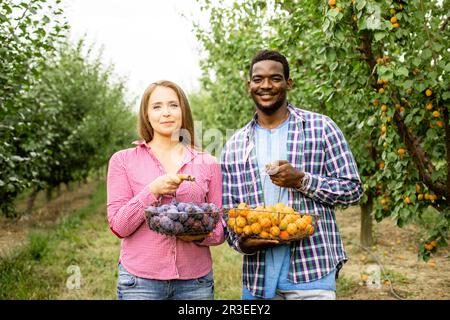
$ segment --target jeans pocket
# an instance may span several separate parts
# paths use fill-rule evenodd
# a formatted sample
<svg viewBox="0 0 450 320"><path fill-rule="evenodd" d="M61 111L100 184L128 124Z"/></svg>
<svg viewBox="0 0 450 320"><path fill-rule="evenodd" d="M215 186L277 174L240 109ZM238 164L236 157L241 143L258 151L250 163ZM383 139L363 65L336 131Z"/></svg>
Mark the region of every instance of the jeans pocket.
<svg viewBox="0 0 450 320"><path fill-rule="evenodd" d="M209 286L207 287L214 285L213 273L212 269L208 274L202 277L197 278L196 281L197 284L203 286Z"/></svg>
<svg viewBox="0 0 450 320"><path fill-rule="evenodd" d="M119 269L118 284L119 288L123 289L128 288L133 288L136 284L137 281L136 276L135 276L131 274L123 268L120 264Z"/></svg>

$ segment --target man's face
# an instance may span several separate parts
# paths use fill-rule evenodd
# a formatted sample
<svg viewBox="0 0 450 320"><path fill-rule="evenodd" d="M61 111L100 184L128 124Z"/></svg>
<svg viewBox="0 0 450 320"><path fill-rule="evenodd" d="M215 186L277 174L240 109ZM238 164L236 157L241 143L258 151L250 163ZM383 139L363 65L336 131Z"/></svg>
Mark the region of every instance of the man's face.
<svg viewBox="0 0 450 320"><path fill-rule="evenodd" d="M269 60L264 60L253 64L252 77L248 83L249 91L258 109L267 115L270 115L276 112L279 108L285 104L287 97L287 91L291 89L292 82L291 79L286 80L284 76L283 66L280 62Z"/></svg>

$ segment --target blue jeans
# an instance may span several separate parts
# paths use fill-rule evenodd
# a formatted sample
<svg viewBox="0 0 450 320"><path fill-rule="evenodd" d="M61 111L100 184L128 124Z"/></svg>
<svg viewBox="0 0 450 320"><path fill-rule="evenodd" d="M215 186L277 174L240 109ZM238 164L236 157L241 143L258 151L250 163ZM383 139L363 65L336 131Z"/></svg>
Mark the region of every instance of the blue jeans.
<svg viewBox="0 0 450 320"><path fill-rule="evenodd" d="M212 270L206 275L199 278L187 280L156 280L141 278L131 274L119 263L118 269L119 269L117 292L118 300L214 300L214 283Z"/></svg>
<svg viewBox="0 0 450 320"><path fill-rule="evenodd" d="M322 289L314 290L293 290L285 291L277 289L275 297L268 300L336 300L336 296L335 291L331 290L320 290ZM242 293L242 300L264 300L263 298L259 298L252 295L250 293L246 288L243 288Z"/></svg>

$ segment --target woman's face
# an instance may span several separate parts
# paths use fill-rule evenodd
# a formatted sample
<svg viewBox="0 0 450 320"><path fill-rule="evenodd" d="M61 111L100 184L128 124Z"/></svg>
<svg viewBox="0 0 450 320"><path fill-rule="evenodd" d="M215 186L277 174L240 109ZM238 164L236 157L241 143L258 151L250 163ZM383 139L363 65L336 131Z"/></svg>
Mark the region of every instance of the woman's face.
<svg viewBox="0 0 450 320"><path fill-rule="evenodd" d="M157 86L149 98L148 114L148 118L153 129L155 136L159 134L166 137L170 137L181 128L182 122L182 111L178 97L175 91L169 87Z"/></svg>

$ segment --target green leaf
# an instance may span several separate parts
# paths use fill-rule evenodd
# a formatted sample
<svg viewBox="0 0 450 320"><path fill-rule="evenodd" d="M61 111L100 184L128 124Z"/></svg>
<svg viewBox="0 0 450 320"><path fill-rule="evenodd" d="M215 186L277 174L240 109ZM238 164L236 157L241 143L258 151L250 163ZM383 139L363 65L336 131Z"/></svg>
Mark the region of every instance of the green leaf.
<svg viewBox="0 0 450 320"><path fill-rule="evenodd" d="M343 41L345 40L345 36L343 32L341 30L337 30L334 34L334 35L338 41L344 42Z"/></svg>
<svg viewBox="0 0 450 320"><path fill-rule="evenodd" d="M330 22L331 23L329 19L326 17L325 16L325 20L322 26L322 30L325 32L327 31L330 26Z"/></svg>
<svg viewBox="0 0 450 320"><path fill-rule="evenodd" d="M379 4L375 3L369 3L367 6L367 10L370 14L367 18L366 23L367 29L372 30L380 30L382 29L381 20L381 10Z"/></svg>
<svg viewBox="0 0 450 320"><path fill-rule="evenodd" d="M434 51L439 52L445 47L439 43L434 43L432 47Z"/></svg>
<svg viewBox="0 0 450 320"><path fill-rule="evenodd" d="M338 62L335 62L330 65L330 69L331 71L335 71L336 70L338 66Z"/></svg>
<svg viewBox="0 0 450 320"><path fill-rule="evenodd" d="M415 67L416 65L416 67L420 66L421 62L421 61L420 59L416 57L417 58L413 58L412 62Z"/></svg>
<svg viewBox="0 0 450 320"><path fill-rule="evenodd" d="M398 68L395 72L396 75L398 76L402 76L407 77L408 75L408 69L405 67L402 67Z"/></svg>
<svg viewBox="0 0 450 320"><path fill-rule="evenodd" d="M366 6L366 0L359 0L357 1L356 2L356 8L359 12L360 11Z"/></svg>
<svg viewBox="0 0 450 320"><path fill-rule="evenodd" d="M367 122L367 125L371 127L374 126L375 122L376 124L377 119L373 116L369 118Z"/></svg>
<svg viewBox="0 0 450 320"><path fill-rule="evenodd" d="M378 66L378 73L380 78L387 80L392 80L393 78L393 72L391 68L386 66L380 65L382 66Z"/></svg>
<svg viewBox="0 0 450 320"><path fill-rule="evenodd" d="M427 49L424 49L421 55L423 59L427 60L431 58L432 54L432 52L429 48L425 48Z"/></svg>
<svg viewBox="0 0 450 320"><path fill-rule="evenodd" d="M448 92L444 92L442 95L443 100L450 100L450 92L446 91Z"/></svg>
<svg viewBox="0 0 450 320"><path fill-rule="evenodd" d="M435 182L439 180L442 176L441 172L437 171L435 171L431 174L431 178L433 182Z"/></svg>
<svg viewBox="0 0 450 320"><path fill-rule="evenodd" d="M408 125L410 124L413 118L413 114L411 113L410 113L406 116L405 120L405 124Z"/></svg>
<svg viewBox="0 0 450 320"><path fill-rule="evenodd" d="M430 129L428 130L426 135L427 139L432 140L434 140L437 136L436 130L434 129Z"/></svg>
<svg viewBox="0 0 450 320"><path fill-rule="evenodd" d="M412 87L413 85L413 81L411 80L407 80L401 83L401 84L404 89L407 89Z"/></svg>
<svg viewBox="0 0 450 320"><path fill-rule="evenodd" d="M336 57L336 52L333 48L329 48L327 51L326 56L328 61L335 61Z"/></svg>
<svg viewBox="0 0 450 320"><path fill-rule="evenodd" d="M421 92L428 88L428 84L422 82L418 83L419 82L415 83L414 82L414 87L417 91Z"/></svg>
<svg viewBox="0 0 450 320"><path fill-rule="evenodd" d="M374 32L374 38L376 42L378 42L383 39L385 39L383 38L387 35L385 34L387 33L383 32L377 31L379 32Z"/></svg>

